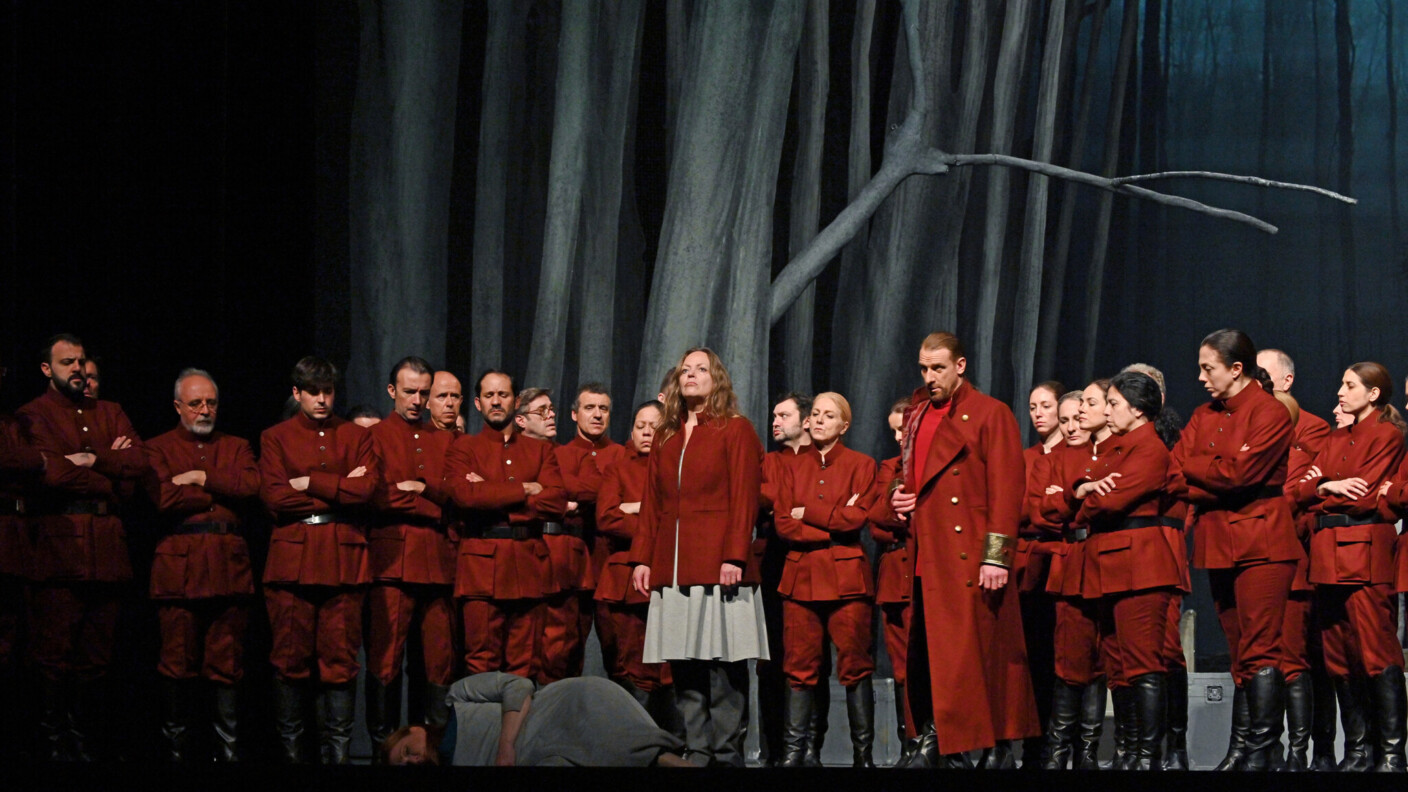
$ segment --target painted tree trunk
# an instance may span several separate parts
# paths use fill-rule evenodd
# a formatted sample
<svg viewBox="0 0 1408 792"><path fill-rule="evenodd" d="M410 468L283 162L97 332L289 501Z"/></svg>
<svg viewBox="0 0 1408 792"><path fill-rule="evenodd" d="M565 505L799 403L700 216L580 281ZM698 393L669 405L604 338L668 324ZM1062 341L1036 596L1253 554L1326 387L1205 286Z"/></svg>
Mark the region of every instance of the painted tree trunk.
<svg viewBox="0 0 1408 792"><path fill-rule="evenodd" d="M365 0L359 4L361 31L357 87L354 101L350 191L351 354L345 388L352 401L384 408L386 375L393 363L410 353L442 361L445 348L447 254L450 179L452 163L462 8L459 3L409 4Z"/></svg>
<svg viewBox="0 0 1408 792"><path fill-rule="evenodd" d="M1353 93L1354 45L1349 0L1335 0L1335 29L1337 48L1338 108L1337 127L1337 163L1336 190L1347 196L1352 190L1353 161L1355 153L1353 119ZM1343 316L1345 340L1352 348L1356 341L1356 319L1358 299L1357 269L1353 214L1348 205L1338 207L1340 245L1343 279L1346 291Z"/></svg>

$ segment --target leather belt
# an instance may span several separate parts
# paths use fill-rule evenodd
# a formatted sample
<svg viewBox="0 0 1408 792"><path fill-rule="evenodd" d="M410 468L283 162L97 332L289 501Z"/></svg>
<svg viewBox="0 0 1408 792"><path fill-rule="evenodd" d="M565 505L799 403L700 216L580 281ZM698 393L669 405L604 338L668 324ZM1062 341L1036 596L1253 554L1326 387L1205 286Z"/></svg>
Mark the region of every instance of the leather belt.
<svg viewBox="0 0 1408 792"><path fill-rule="evenodd" d="M789 550L798 550L806 552L837 547L860 547L859 541L853 540L848 541L826 540L828 541L804 542L789 542L788 547Z"/></svg>
<svg viewBox="0 0 1408 792"><path fill-rule="evenodd" d="M1165 526L1179 529L1183 528L1183 522L1174 518L1163 516L1138 516L1125 518L1119 525L1098 532L1106 532L1139 529L1160 526Z"/></svg>
<svg viewBox="0 0 1408 792"><path fill-rule="evenodd" d="M539 538L543 535L543 527L538 524L500 524L481 529L478 538L493 539L506 539L523 540Z"/></svg>
<svg viewBox="0 0 1408 792"><path fill-rule="evenodd" d="M65 502L60 509L60 513L67 515L106 515L110 513L108 502L103 500L89 499L80 499Z"/></svg>
<svg viewBox="0 0 1408 792"><path fill-rule="evenodd" d="M338 513L332 512L327 513L320 513L312 514L298 521L308 525L319 525L337 522L346 522Z"/></svg>
<svg viewBox="0 0 1408 792"><path fill-rule="evenodd" d="M1253 492L1253 499L1257 500L1282 497L1283 493L1283 487L1279 486L1264 486Z"/></svg>
<svg viewBox="0 0 1408 792"><path fill-rule="evenodd" d="M1063 535L1062 540L1067 543L1077 543L1085 541L1088 537L1090 532L1085 528L1067 530Z"/></svg>
<svg viewBox="0 0 1408 792"><path fill-rule="evenodd" d="M1342 514L1318 515L1317 524L1318 529L1378 524L1387 524L1384 519L1376 515L1372 515L1365 517L1354 517Z"/></svg>
<svg viewBox="0 0 1408 792"><path fill-rule="evenodd" d="M26 510L26 504L24 498L19 497L0 500L0 515L24 515Z"/></svg>
<svg viewBox="0 0 1408 792"><path fill-rule="evenodd" d="M572 526L557 522L545 522L542 527L542 535L569 535L579 538L583 538L583 529L579 526Z"/></svg>
<svg viewBox="0 0 1408 792"><path fill-rule="evenodd" d="M906 545L905 539L888 543L881 543L877 545L878 550L882 554L904 549Z"/></svg>
<svg viewBox="0 0 1408 792"><path fill-rule="evenodd" d="M221 522L187 522L179 525L170 532L173 535L208 534L221 535L240 535L240 528L237 523Z"/></svg>

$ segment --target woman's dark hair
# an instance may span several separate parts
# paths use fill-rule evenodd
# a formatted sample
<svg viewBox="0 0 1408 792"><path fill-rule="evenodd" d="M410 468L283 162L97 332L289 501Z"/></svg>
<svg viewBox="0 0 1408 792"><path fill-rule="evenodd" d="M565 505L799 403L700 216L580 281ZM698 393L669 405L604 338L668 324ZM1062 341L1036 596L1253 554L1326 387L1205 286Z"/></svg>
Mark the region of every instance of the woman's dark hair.
<svg viewBox="0 0 1408 792"><path fill-rule="evenodd" d="M1381 396L1371 403L1380 410L1379 422L1386 421L1394 424L1399 430L1408 434L1408 425L1391 403L1393 395L1393 380L1385 367L1377 362L1366 361L1351 365L1348 369L1358 376L1366 389L1378 388Z"/></svg>
<svg viewBox="0 0 1408 792"><path fill-rule="evenodd" d="M440 743L444 739L445 727L428 724L416 723L401 727L386 737L376 748L373 760L374 764L389 765L392 750L416 728L422 728L426 733L426 764L439 765L443 762L439 750ZM451 717L455 716L452 708Z"/></svg>
<svg viewBox="0 0 1408 792"><path fill-rule="evenodd" d="M1229 328L1216 331L1205 337L1199 347L1207 347L1216 352L1223 365L1229 368L1236 363L1241 363L1245 373L1260 382L1264 390L1270 393L1274 390L1270 375L1256 363L1257 349L1254 343L1247 334L1239 330Z"/></svg>
<svg viewBox="0 0 1408 792"><path fill-rule="evenodd" d="M1053 394L1053 398L1059 401L1061 397L1066 391L1064 386L1061 382L1053 380L1049 380L1037 384L1032 387L1032 391L1043 389Z"/></svg>
<svg viewBox="0 0 1408 792"><path fill-rule="evenodd" d="M1170 436L1175 443L1180 429L1172 422L1176 420L1172 415L1165 415L1162 393L1156 380L1144 373L1135 371L1124 371L1109 380L1109 388L1117 391L1129 404L1131 408L1139 410L1154 426L1157 434L1165 445L1171 447Z"/></svg>

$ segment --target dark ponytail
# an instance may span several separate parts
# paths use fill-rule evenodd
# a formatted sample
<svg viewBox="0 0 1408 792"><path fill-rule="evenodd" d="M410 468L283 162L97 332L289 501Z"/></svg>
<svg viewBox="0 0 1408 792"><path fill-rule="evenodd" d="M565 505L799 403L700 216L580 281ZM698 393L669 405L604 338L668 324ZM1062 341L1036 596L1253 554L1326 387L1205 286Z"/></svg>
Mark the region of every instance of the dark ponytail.
<svg viewBox="0 0 1408 792"><path fill-rule="evenodd" d="M1152 424L1161 441L1170 449L1176 443L1181 433L1177 416L1172 410L1164 408L1162 392L1156 380L1143 372L1126 370L1120 373L1108 381L1107 389L1114 389L1122 395L1132 408L1139 410Z"/></svg>
<svg viewBox="0 0 1408 792"><path fill-rule="evenodd" d="M1380 397L1372 403L1379 410L1379 422L1388 421L1402 432L1408 435L1408 424L1392 404L1393 392L1393 380L1384 366L1371 360L1354 364L1349 368L1361 381L1366 389L1376 388L1380 390Z"/></svg>
<svg viewBox="0 0 1408 792"><path fill-rule="evenodd" d="M1236 363L1241 363L1246 374L1258 381L1267 393L1275 392L1270 374L1256 363L1257 351L1254 343L1247 334L1239 330L1229 328L1215 331L1204 338L1199 347L1207 347L1215 351L1224 366L1231 367Z"/></svg>

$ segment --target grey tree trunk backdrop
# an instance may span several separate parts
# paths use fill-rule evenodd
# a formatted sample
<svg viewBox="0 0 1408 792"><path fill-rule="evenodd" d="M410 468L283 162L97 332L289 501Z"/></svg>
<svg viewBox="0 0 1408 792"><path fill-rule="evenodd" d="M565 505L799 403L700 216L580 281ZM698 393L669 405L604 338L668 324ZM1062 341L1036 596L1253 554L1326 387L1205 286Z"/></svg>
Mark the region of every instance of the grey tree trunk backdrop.
<svg viewBox="0 0 1408 792"><path fill-rule="evenodd" d="M1071 386L1137 358L1166 367L1174 402L1196 403L1191 361L1197 337L1220 325L1242 326L1269 345L1283 329L1274 262L1290 248L1332 279L1314 294L1345 295L1326 318L1349 349L1318 347L1336 365L1371 354L1388 336L1349 315L1403 297L1405 262L1398 215L1397 101L1402 14L1339 0L1171 3L1166 0L863 0L663 0L489 0L481 6L364 0L357 6L362 41L351 133L348 386L352 400L380 405L386 368L405 353L456 366L468 392L481 369L502 367L526 385L553 388L564 411L578 382L603 381L618 401L614 435L625 437L627 404L654 396L661 376L689 346L712 345L728 364L745 413L764 429L773 391L839 389L856 411L848 443L871 454L889 454L884 408L914 386L913 352L925 332L951 328L967 339L975 384L1022 408L1032 382L1063 375ZM483 54L482 80L459 81L461 50ZM451 178L473 178L473 204L452 202ZM477 129L456 128L456 108L474 107ZM471 240L472 255L447 254L447 238ZM1251 135L1252 148L1196 143ZM447 313L468 316L457 336L446 334ZM1366 198L1359 206L1305 184ZM1391 261L1389 279L1362 262Z"/></svg>

